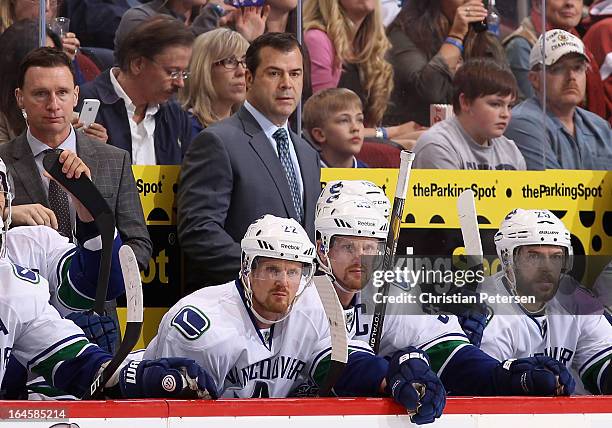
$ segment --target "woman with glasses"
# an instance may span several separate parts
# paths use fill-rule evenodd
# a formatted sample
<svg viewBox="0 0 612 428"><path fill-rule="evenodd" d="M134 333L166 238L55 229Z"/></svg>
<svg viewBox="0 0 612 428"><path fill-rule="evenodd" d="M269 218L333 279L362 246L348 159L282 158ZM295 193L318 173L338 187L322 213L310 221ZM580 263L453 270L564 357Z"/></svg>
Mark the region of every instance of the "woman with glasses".
<svg viewBox="0 0 612 428"><path fill-rule="evenodd" d="M241 105L246 96L245 64L244 57L249 44L245 38L239 33L226 28L219 28L197 37L193 47L192 57L189 68L190 78L185 82L185 86L179 92L179 100L182 106L189 114L191 119L194 138L203 129L218 121L228 117Z"/></svg>

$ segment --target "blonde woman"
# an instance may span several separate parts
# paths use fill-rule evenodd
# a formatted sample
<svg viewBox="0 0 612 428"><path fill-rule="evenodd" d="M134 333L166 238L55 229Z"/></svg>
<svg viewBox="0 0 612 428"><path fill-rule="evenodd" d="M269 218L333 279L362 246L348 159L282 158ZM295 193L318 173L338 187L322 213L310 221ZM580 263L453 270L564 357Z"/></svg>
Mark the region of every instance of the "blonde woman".
<svg viewBox="0 0 612 428"><path fill-rule="evenodd" d="M304 41L310 53L311 76L313 92L328 88L341 87L349 88L359 95L363 103L366 129L365 136L398 140L405 138L415 130L414 122L389 128L379 127L386 109L393 86L393 67L385 60L385 56L390 47L382 21L379 0L310 0L304 4Z"/></svg>
<svg viewBox="0 0 612 428"><path fill-rule="evenodd" d="M190 77L185 83L185 87L180 90L179 99L184 109L190 114L194 138L203 129L220 120L227 118L242 104L246 96L245 64L244 59L249 43L240 33L226 28L220 28L201 35L197 37L193 47L193 51L189 69Z"/></svg>

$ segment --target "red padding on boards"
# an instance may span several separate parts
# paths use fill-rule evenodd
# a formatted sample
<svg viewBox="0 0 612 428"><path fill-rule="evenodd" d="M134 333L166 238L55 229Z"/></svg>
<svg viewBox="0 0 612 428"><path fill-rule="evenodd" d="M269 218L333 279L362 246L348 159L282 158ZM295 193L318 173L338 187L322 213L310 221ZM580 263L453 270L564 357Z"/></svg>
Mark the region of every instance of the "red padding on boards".
<svg viewBox="0 0 612 428"><path fill-rule="evenodd" d="M384 415L405 414L405 410L391 399L363 398L311 399L302 398L298 399L226 399L214 401L162 400L137 400L73 402L0 401L0 416L6 415L9 410L28 409L65 409L69 418L156 418L179 417L234 416L302 416L325 415ZM518 397L454 397L447 400L444 414L525 414L612 413L612 396L584 396L580 397L540 397L536 398Z"/></svg>

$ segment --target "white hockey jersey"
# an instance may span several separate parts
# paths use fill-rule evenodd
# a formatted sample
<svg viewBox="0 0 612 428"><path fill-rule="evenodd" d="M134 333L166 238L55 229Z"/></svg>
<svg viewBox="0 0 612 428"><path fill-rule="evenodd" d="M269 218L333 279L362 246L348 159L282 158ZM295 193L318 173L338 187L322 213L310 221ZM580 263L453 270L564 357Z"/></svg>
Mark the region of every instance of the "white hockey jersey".
<svg viewBox="0 0 612 428"><path fill-rule="evenodd" d="M316 290L314 286L307 287L287 318L275 324L269 330L261 330L255 327L252 316L244 304L237 282L232 282L202 289L182 299L162 318L157 335L147 347L143 358L184 357L193 359L209 372L217 384L219 396L247 398L252 397L286 397L299 385L305 384L311 379L319 379L326 366L323 362L330 353L329 325ZM350 341L350 351L371 353L371 349L360 341Z"/></svg>
<svg viewBox="0 0 612 428"><path fill-rule="evenodd" d="M390 356L397 351L409 346L414 346L426 352L430 358L430 366L440 377L443 371L451 357L462 347L470 344L455 315L430 315L423 312L420 303L388 303L383 325L383 330L378 354L385 357ZM347 330L354 339L369 342L372 330L372 322L375 304L368 296L368 301L361 300L361 295L357 294L354 301L355 307L344 312L347 323ZM389 295L399 297L402 293L402 289L392 285L389 290Z"/></svg>
<svg viewBox="0 0 612 428"><path fill-rule="evenodd" d="M93 305L94 300L82 294L68 273L72 262L71 258L75 253L77 247L52 228L45 226L27 226L11 228L5 235L8 259L20 266L35 271L49 282L50 302L63 316L75 311L90 309ZM85 248L91 251L101 250L101 240L98 236L84 243Z"/></svg>
<svg viewBox="0 0 612 428"><path fill-rule="evenodd" d="M49 289L47 281L36 273L14 264L5 259L0 259L0 382L4 376L8 360L11 355L30 370L43 376L52 383L54 376L64 361L81 354L85 348L92 346L85 337L81 329L72 322L61 318L59 314L49 303Z"/></svg>
<svg viewBox="0 0 612 428"><path fill-rule="evenodd" d="M612 327L602 314L584 315L577 315L575 311L569 312L557 296L547 303L544 315L534 317L523 311L518 303L491 306L492 315L484 331L481 348L490 355L501 360L541 355L547 355L556 359L577 374L585 388L592 393L599 393L602 380L601 375L612 359ZM489 295L496 293L501 296L511 296L502 281L503 273L497 273L485 287L496 287L487 289ZM580 382L577 382L577 392L582 392ZM575 296L571 299L584 300L584 296Z"/></svg>

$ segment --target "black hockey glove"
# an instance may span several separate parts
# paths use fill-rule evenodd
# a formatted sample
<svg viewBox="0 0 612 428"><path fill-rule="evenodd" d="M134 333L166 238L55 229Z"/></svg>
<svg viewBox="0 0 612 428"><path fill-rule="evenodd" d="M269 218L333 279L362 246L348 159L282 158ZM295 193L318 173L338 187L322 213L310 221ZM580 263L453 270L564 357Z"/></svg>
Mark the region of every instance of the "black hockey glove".
<svg viewBox="0 0 612 428"><path fill-rule="evenodd" d="M209 374L194 361L186 358L164 358L155 360L132 361L120 370L119 377L119 384L123 398L179 398L188 399L203 398L214 399L218 398L215 382Z"/></svg>
<svg viewBox="0 0 612 428"><path fill-rule="evenodd" d="M442 414L446 400L446 392L442 383L438 377L431 369L429 365L429 359L426 353L414 347L410 346L394 354L390 360L387 377L387 388L394 399L409 411L412 423L421 424L431 423Z"/></svg>
<svg viewBox="0 0 612 428"><path fill-rule="evenodd" d="M499 384L505 386L505 390L499 393L509 395L528 395L547 396L570 395L574 392L575 386L575 382L572 376L564 365L551 357L545 356L537 356L533 357L516 359L510 359L503 362L497 367L497 372Z"/></svg>

